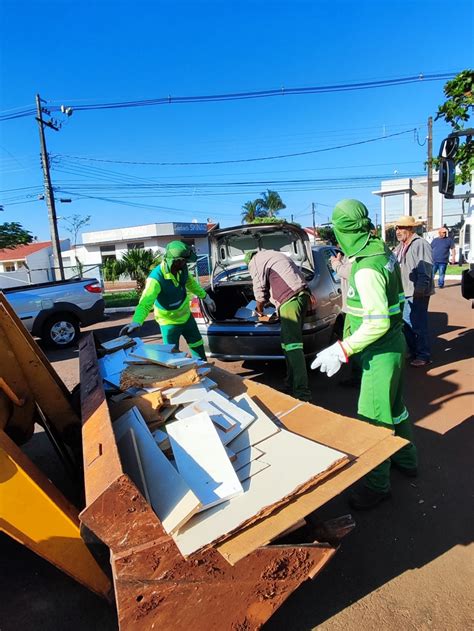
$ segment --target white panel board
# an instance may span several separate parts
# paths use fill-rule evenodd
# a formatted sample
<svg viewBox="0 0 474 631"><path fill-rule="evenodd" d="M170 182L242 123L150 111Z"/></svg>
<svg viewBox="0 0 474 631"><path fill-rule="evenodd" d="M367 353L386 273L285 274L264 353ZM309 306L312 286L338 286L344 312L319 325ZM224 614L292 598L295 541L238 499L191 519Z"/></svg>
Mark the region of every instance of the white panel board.
<svg viewBox="0 0 474 631"><path fill-rule="evenodd" d="M238 453L244 449L252 445L257 445L267 438L279 432L280 428L261 409L255 401L245 394L236 397L234 400L238 406L250 413L257 415L257 420L248 427L236 438L228 444L234 452Z"/></svg>
<svg viewBox="0 0 474 631"><path fill-rule="evenodd" d="M166 532L171 533L187 521L201 506L199 500L160 449L148 429L144 420L137 408L132 408L113 423L113 427L117 442L127 432L129 428L133 428L135 435L152 507L161 521Z"/></svg>
<svg viewBox="0 0 474 631"><path fill-rule="evenodd" d="M219 409L205 398L203 398L188 405L177 413L175 415L177 419L189 418L199 413L204 412L208 414L215 425L217 425L222 431L227 432L234 428L236 426L236 422L232 419L228 417Z"/></svg>
<svg viewBox="0 0 474 631"><path fill-rule="evenodd" d="M190 418L174 421L166 425L173 453L178 470L202 503L204 509L214 506L237 494L242 492L242 487L209 416L203 412Z"/></svg>
<svg viewBox="0 0 474 631"><path fill-rule="evenodd" d="M244 493L219 506L196 515L177 533L173 537L181 553L186 556L234 531L242 524L261 512L265 508L270 507L290 495L343 458L345 454L282 429L281 431L261 442L259 448L265 453L264 460L269 466L264 470L244 481L243 485Z"/></svg>
<svg viewBox="0 0 474 631"><path fill-rule="evenodd" d="M130 477L147 501L150 503L150 499L145 476L137 443L134 431L130 426L125 433L117 443L120 457L124 471Z"/></svg>
<svg viewBox="0 0 474 631"><path fill-rule="evenodd" d="M199 383L184 388L175 394L170 395L166 395L166 396L172 405L182 405L196 401L206 397L209 391Z"/></svg>
<svg viewBox="0 0 474 631"><path fill-rule="evenodd" d="M251 462L258 459L265 454L264 452L256 447L251 446L235 454L235 459L233 463L234 468L237 472L243 467L247 465Z"/></svg>
<svg viewBox="0 0 474 631"><path fill-rule="evenodd" d="M257 459L259 460L254 460L248 463L237 471L238 477L241 483L263 471L271 466L262 459Z"/></svg>
<svg viewBox="0 0 474 631"><path fill-rule="evenodd" d="M121 349L117 351L106 355L102 358L98 360L99 370L101 375L104 380L109 376L116 375L121 373L125 367L124 363L127 357L125 351Z"/></svg>
<svg viewBox="0 0 474 631"><path fill-rule="evenodd" d="M218 428L219 435L224 445L228 444L250 425L256 419L256 414L251 411L245 410L236 404L233 400L229 400L219 394L216 390L208 391L206 399L209 402L224 414L230 421L236 424L230 431L224 431Z"/></svg>
<svg viewBox="0 0 474 631"><path fill-rule="evenodd" d="M143 359L171 368L179 368L185 366L197 365L194 359L189 358L183 353L172 353L162 352L152 349L148 349L146 344L129 353L129 358L139 359Z"/></svg>

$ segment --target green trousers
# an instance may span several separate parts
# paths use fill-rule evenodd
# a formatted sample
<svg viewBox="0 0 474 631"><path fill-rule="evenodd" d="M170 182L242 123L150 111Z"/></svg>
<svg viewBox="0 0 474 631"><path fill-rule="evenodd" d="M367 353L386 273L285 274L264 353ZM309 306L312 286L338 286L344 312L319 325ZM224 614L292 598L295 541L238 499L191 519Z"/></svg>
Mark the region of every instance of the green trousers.
<svg viewBox="0 0 474 631"><path fill-rule="evenodd" d="M417 467L417 452L412 440L412 431L408 412L405 406L403 396L404 374L405 343L402 335L396 339L390 341L389 350L379 346L373 345L368 347L359 354L362 367L362 375L361 388L358 405L358 413L361 419L376 425L392 429L396 435L405 438L411 442L391 457L401 467L409 469ZM365 479L365 485L373 490L382 492L390 490L390 458L376 467Z"/></svg>
<svg viewBox="0 0 474 631"><path fill-rule="evenodd" d="M204 348L204 343L193 316L191 314L189 318L184 324L164 325L160 325L163 341L166 344L174 344L178 350L181 336L183 336L189 347L192 356L205 360L206 360L206 356Z"/></svg>
<svg viewBox="0 0 474 631"><path fill-rule="evenodd" d="M303 347L303 337L302 328L310 297L307 292L302 292L281 305L279 311L281 323L281 343L285 356L287 368L287 378L288 384L294 397L306 401L311 401L311 393L308 384L308 379L307 370Z"/></svg>

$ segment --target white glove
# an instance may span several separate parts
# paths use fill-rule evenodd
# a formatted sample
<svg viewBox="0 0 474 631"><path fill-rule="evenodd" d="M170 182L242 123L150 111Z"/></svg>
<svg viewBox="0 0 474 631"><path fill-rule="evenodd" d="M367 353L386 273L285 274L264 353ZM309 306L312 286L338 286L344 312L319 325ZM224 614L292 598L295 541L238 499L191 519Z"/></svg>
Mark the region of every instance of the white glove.
<svg viewBox="0 0 474 631"><path fill-rule="evenodd" d="M210 296L206 294L205 298L203 300L210 310L210 311L214 312L216 310L216 306L215 302Z"/></svg>
<svg viewBox="0 0 474 631"><path fill-rule="evenodd" d="M337 373L343 363L347 363L348 359L340 342L339 341L329 347L318 353L311 365L311 369L320 368L321 372L326 373L330 377Z"/></svg>
<svg viewBox="0 0 474 631"><path fill-rule="evenodd" d="M122 336L122 335L126 335L130 336L133 332L138 330L141 326L140 324L135 322L131 322L123 327L120 331L119 335Z"/></svg>

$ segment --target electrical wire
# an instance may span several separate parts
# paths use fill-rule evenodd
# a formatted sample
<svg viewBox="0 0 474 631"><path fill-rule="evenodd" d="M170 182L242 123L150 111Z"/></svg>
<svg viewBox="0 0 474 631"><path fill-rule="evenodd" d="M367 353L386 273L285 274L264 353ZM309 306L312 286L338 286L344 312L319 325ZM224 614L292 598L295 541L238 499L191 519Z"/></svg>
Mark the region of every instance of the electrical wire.
<svg viewBox="0 0 474 631"><path fill-rule="evenodd" d="M212 165L244 163L281 159L316 154L370 143L416 132L416 128L399 132L365 140L318 149L300 152L260 157L229 160L198 161L196 162L155 162L118 160L88 157L82 157L69 154L57 154L58 156L70 158L78 160L86 160L96 162L135 165L166 166L179 166Z"/></svg>
<svg viewBox="0 0 474 631"><path fill-rule="evenodd" d="M377 88L450 79L454 77L455 73L436 73L425 75L421 74L397 78L363 82L289 88L282 87L278 89L228 93L209 95L181 96L171 96L140 100L83 104L70 105L74 111L84 111L110 109L120 109L161 105L230 101L267 98L274 97L329 93L373 89ZM6 121L33 115L36 113L36 108L31 107L14 112L6 112L0 115L0 121ZM52 111L60 111L60 106L52 105L47 107Z"/></svg>

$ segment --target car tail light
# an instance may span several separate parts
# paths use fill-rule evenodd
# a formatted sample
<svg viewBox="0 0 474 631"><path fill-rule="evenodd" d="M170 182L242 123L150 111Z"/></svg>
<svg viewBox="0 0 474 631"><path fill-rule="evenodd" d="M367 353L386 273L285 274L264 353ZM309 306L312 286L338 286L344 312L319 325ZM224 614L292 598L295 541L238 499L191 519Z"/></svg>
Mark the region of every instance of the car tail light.
<svg viewBox="0 0 474 631"><path fill-rule="evenodd" d="M314 295L310 293L310 302L309 300L307 311L307 315L313 315L316 313L317 301Z"/></svg>
<svg viewBox="0 0 474 631"><path fill-rule="evenodd" d="M85 290L91 293L102 293L102 288L99 282L94 282L86 285L84 287Z"/></svg>
<svg viewBox="0 0 474 631"><path fill-rule="evenodd" d="M195 297L193 297L190 304L190 310L195 319L204 319L204 315L201 309L201 304L199 298Z"/></svg>

